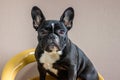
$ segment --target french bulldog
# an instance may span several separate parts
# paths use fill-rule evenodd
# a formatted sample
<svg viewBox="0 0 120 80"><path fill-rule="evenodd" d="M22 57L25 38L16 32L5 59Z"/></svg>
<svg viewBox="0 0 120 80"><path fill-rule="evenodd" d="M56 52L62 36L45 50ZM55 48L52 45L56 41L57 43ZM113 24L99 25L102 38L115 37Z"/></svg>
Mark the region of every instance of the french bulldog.
<svg viewBox="0 0 120 80"><path fill-rule="evenodd" d="M73 43L72 42L68 37L68 31L72 28L74 16L74 9L71 7L67 8L63 13L60 19L61 20L46 20L41 10L36 6L34 6L31 11L31 15L33 20L33 26L36 31L37 31L38 35L38 44L35 51L35 56L38 66L38 68L40 76L40 80L45 80L46 78L47 73L56 78L56 80L76 80L79 78L82 80L98 80L98 74L92 63L80 48L79 48Z"/></svg>

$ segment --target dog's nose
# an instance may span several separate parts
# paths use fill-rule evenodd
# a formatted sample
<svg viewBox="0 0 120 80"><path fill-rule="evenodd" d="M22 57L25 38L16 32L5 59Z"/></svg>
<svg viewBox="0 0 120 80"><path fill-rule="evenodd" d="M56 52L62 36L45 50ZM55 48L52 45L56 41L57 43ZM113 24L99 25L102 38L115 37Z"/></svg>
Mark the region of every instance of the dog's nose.
<svg viewBox="0 0 120 80"><path fill-rule="evenodd" d="M51 33L48 38L48 39L52 39L53 40L57 38L57 36L55 34Z"/></svg>
<svg viewBox="0 0 120 80"><path fill-rule="evenodd" d="M53 43L58 44L59 42L59 38L56 34L52 33L50 34L49 34L47 42L49 43L47 44L55 44Z"/></svg>

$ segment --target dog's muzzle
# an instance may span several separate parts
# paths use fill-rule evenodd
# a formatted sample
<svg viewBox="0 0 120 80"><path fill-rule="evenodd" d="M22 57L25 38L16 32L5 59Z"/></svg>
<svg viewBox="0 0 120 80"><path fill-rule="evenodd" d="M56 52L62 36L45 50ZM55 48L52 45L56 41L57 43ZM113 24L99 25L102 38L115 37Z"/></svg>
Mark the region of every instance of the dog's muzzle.
<svg viewBox="0 0 120 80"><path fill-rule="evenodd" d="M59 41L60 41L58 36L56 34L52 33L50 34L49 34L45 48L46 51L50 52L54 50L59 51L60 50L60 46Z"/></svg>

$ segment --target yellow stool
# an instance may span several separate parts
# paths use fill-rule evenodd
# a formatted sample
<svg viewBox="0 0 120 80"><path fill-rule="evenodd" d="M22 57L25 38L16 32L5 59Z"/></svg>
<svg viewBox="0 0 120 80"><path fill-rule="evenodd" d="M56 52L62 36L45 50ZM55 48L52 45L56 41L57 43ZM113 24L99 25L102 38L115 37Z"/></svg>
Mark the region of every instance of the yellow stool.
<svg viewBox="0 0 120 80"><path fill-rule="evenodd" d="M34 55L34 53L35 49L28 49L30 50L26 50L18 54L8 61L5 66L2 73L1 80L15 80L16 75L22 68L28 64L36 61ZM54 78L49 75L48 74L46 78L48 79L46 80L56 80ZM104 79L99 73L99 80L104 80ZM28 80L39 80L37 76L36 78L30 79Z"/></svg>

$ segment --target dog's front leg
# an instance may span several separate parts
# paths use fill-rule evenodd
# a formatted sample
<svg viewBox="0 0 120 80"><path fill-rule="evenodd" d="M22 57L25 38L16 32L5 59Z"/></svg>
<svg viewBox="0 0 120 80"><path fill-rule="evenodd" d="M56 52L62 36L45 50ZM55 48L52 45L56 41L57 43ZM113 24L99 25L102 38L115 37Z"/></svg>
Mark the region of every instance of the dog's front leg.
<svg viewBox="0 0 120 80"><path fill-rule="evenodd" d="M46 72L42 65L43 64L38 63L38 67L40 78L39 80L45 80L46 74Z"/></svg>
<svg viewBox="0 0 120 80"><path fill-rule="evenodd" d="M77 73L76 66L75 65L71 65L69 68L68 73L68 80L76 80L77 78Z"/></svg>

